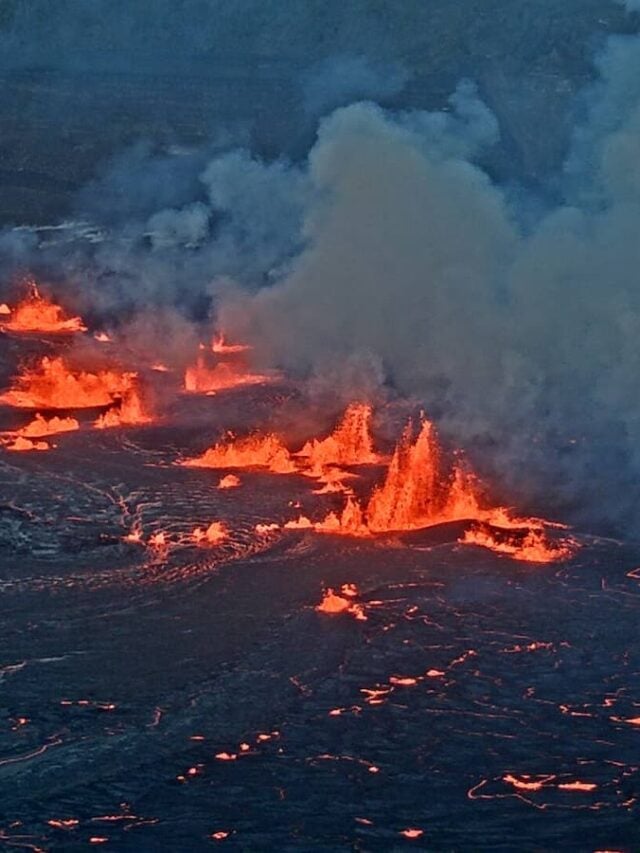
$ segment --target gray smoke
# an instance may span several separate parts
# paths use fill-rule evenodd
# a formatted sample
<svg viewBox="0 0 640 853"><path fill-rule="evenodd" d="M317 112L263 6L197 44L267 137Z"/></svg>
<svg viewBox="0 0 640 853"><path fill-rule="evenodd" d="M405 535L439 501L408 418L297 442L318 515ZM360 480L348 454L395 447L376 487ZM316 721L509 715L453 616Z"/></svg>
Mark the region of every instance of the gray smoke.
<svg viewBox="0 0 640 853"><path fill-rule="evenodd" d="M309 112L321 113L340 104L321 121L315 142L305 161L263 160L245 148L229 150L226 139L199 149L155 150L139 145L123 153L76 199L75 224L50 235L27 230L6 232L0 238L4 270L15 276L28 267L64 288L79 307L102 320L163 309L161 328L191 342L189 327L170 319L172 309L193 321L215 314L230 333L254 342L259 362L310 378L318 394L382 396L390 391L422 402L451 442L467 449L476 467L496 486L496 498L591 524L639 529L640 411L636 382L640 367L640 293L637 280L640 254L640 38L615 37L598 59L599 79L578 97L575 110L582 113L562 170L548 186L559 202L549 205L523 186L497 184L486 169L487 153L501 145L500 122L470 81L460 83L443 110L390 110L370 101L340 105L354 96L381 99L406 84L398 68L344 58L312 67L304 83ZM153 325L142 319L129 338L153 336Z"/></svg>

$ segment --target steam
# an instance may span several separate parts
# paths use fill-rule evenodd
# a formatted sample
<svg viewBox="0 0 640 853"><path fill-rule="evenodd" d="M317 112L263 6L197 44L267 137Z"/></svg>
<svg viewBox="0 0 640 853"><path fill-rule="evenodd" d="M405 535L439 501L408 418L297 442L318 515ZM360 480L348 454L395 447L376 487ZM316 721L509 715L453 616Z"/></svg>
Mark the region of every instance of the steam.
<svg viewBox="0 0 640 853"><path fill-rule="evenodd" d="M487 150L499 143L499 122L470 82L461 82L443 111L390 112L372 102L344 103L353 97L397 95L406 81L402 71L343 57L314 67L304 82L308 112L321 113L338 106L320 122L316 141L305 163L263 162L244 149L225 151L223 143L197 151L156 153L140 146L125 153L77 201L77 217L91 225L48 243L35 233L14 231L0 236L4 270L16 273L26 265L69 288L97 316L118 320L128 311L177 308L191 322L215 313L229 333L255 343L260 362L312 378L319 395L337 383L352 395L376 396L382 387L423 402L450 442L468 448L474 466L502 489L497 498L585 522L637 530L640 525L640 405L636 382L640 371L640 239L640 38L612 38L598 61L599 80L579 99L583 114L561 173L549 189L560 201L547 208L523 188L497 186L482 166ZM162 326L192 342L188 330L163 318Z"/></svg>

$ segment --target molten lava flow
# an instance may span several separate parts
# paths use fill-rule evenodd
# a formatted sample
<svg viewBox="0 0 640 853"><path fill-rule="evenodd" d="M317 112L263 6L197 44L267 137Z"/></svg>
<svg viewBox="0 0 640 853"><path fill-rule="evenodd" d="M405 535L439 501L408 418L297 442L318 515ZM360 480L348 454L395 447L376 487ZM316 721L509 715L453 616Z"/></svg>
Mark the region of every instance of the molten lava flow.
<svg viewBox="0 0 640 853"><path fill-rule="evenodd" d="M321 440L314 439L306 443L298 455L305 458L312 470L320 472L326 465L352 465L375 464L380 459L373 449L373 442L370 431L370 423L372 410L370 405L359 403L352 403L347 408L340 423L330 435Z"/></svg>
<svg viewBox="0 0 640 853"><path fill-rule="evenodd" d="M119 403L108 410L96 420L94 426L99 429L103 429L124 426L144 425L151 422L152 418L146 413L138 388L133 385L124 395Z"/></svg>
<svg viewBox="0 0 640 853"><path fill-rule="evenodd" d="M250 436L240 439L235 439L231 434L226 442L219 442L213 447L208 449L202 456L186 460L180 464L188 467L223 468L266 468L275 473L286 474L295 472L295 466L291 460L289 452L276 435L270 434L263 436Z"/></svg>
<svg viewBox="0 0 640 853"><path fill-rule="evenodd" d="M428 420L423 419L419 433L414 441L412 424L407 427L394 453L383 485L375 490L367 507L367 525L372 531L405 530L424 527L441 521L459 518L456 514L457 505L464 496L464 484L459 482L455 494L443 469L442 454L434 427ZM469 495L466 501L476 506L473 496Z"/></svg>
<svg viewBox="0 0 640 853"><path fill-rule="evenodd" d="M240 479L236 475L230 474L225 476L220 479L217 488L221 490L229 489L239 487L241 483Z"/></svg>
<svg viewBox="0 0 640 853"><path fill-rule="evenodd" d="M15 435L30 438L39 437L77 430L80 428L79 422L74 418L70 417L59 417L55 416L49 419L44 418L41 414L36 414L33 420L23 427L16 431Z"/></svg>
<svg viewBox="0 0 640 853"><path fill-rule="evenodd" d="M71 369L62 357L51 358L44 356L37 368L25 368L18 377L16 386L0 396L0 401L15 407L39 409L65 409L98 407L108 405L124 395L131 388L136 374L112 370L100 370L93 372Z"/></svg>
<svg viewBox="0 0 640 853"><path fill-rule="evenodd" d="M514 534L512 530L507 531L503 529L493 528L486 524L479 524L466 531L460 542L464 544L469 544L484 547L498 553L506 554L517 560L529 562L548 563L569 558L574 553L575 547L571 541L563 540L556 543L549 541L542 527L531 528L520 534Z"/></svg>
<svg viewBox="0 0 640 853"><path fill-rule="evenodd" d="M10 314L10 318L2 324L4 329L15 332L46 332L50 333L71 332L82 332L87 330L80 316L68 317L61 306L57 305L41 295L35 282L31 281L29 285L29 292L27 296Z"/></svg>
<svg viewBox="0 0 640 853"><path fill-rule="evenodd" d="M213 338L210 347L200 344L200 352L194 364L185 370L184 387L187 392L212 394L218 391L242 386L260 384L270 381L270 376L251 372L245 359L241 356L252 348L246 344L228 344L220 333Z"/></svg>
<svg viewBox="0 0 640 853"><path fill-rule="evenodd" d="M353 616L359 621L366 621L367 617L362 606L353 600L358 594L357 586L350 584L345 584L341 587L340 594L336 594L332 588L327 588L324 593L322 601L315 609L319 612L332 615L343 613L347 613Z"/></svg>
<svg viewBox="0 0 640 853"><path fill-rule="evenodd" d="M234 354L249 351L251 346L244 344L228 344L223 333L219 333L214 336L211 343L211 352L218 354Z"/></svg>
<svg viewBox="0 0 640 853"><path fill-rule="evenodd" d="M365 522L364 513L360 504L351 494L347 498L346 504L342 512L339 516L334 512L329 513L323 521L319 522L315 525L315 529L320 532L329 533L346 533L353 536L369 536L371 531Z"/></svg>
<svg viewBox="0 0 640 853"><path fill-rule="evenodd" d="M213 522L204 530L199 527L194 530L192 535L194 540L198 543L213 544L219 544L228 538L228 532L226 526L220 522Z"/></svg>
<svg viewBox="0 0 640 853"><path fill-rule="evenodd" d="M46 442L42 441L37 441L19 436L10 444L5 448L10 451L18 452L39 451L45 451L50 449L50 445Z"/></svg>
<svg viewBox="0 0 640 853"><path fill-rule="evenodd" d="M381 532L414 530L451 521L472 520L485 523L485 527L467 533L462 542L493 546L489 524L509 529L526 528L519 540L515 537L500 542L494 547L520 560L547 562L564 559L572 553L575 544L564 541L555 545L547 541L544 532L545 522L538 519L517 519L503 507L482 507L480 484L474 474L458 459L451 465L446 463L434 426L423 416L417 436L412 423L406 427L389 464L384 482L374 490L365 508L348 490L346 503L341 513L331 512L322 521L313 523L304 515L284 526L301 529L310 527L319 532L358 536L365 536ZM349 408L341 424L334 434L322 442L309 442L302 451L310 459L316 458L321 468L323 459L334 457L336 446L352 448L365 447L365 455L372 452L371 443L367 445L369 412L354 406ZM346 443L334 441L335 436L347 436ZM358 443L349 438L359 434Z"/></svg>

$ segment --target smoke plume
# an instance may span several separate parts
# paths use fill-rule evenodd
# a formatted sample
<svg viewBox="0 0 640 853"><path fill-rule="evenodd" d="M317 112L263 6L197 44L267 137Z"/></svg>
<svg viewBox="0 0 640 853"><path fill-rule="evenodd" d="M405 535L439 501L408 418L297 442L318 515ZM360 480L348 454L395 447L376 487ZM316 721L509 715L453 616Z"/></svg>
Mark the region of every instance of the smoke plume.
<svg viewBox="0 0 640 853"><path fill-rule="evenodd" d="M304 162L259 159L246 149L227 150L224 142L197 150L158 153L140 146L123 153L76 201L77 224L51 240L33 231L7 231L0 238L4 270L16 275L27 266L66 288L90 313L113 319L154 306L174 309L193 322L213 312L230 333L254 342L260 363L306 377L341 376L351 394L375 395L378 386L422 402L450 441L467 449L477 467L497 486L499 499L550 509L580 523L638 530L640 522L640 403L635 380L640 372L640 292L637 279L640 254L640 38L613 37L597 61L598 80L578 96L575 113L581 114L561 173L548 182L552 206L523 186L497 184L483 165L488 151L500 143L500 123L471 82L460 82L443 111L387 110L370 100L349 103L353 97L383 98L400 91L406 79L402 70L342 59L314 66L303 83L309 114L329 113L320 122L315 142Z"/></svg>

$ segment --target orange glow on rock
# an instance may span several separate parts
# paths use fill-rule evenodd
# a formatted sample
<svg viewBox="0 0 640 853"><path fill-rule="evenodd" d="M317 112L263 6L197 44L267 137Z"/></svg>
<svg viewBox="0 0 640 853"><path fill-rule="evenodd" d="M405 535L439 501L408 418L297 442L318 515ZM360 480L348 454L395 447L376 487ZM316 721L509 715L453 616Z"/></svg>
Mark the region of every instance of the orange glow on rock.
<svg viewBox="0 0 640 853"><path fill-rule="evenodd" d="M181 464L188 467L221 468L268 468L272 473L287 474L296 471L289 452L278 437L272 434L263 436L258 435L237 439L229 435L227 441L219 442L199 457L185 460Z"/></svg>
<svg viewBox="0 0 640 853"><path fill-rule="evenodd" d="M0 396L0 401L14 407L36 409L74 409L98 407L112 404L115 400L123 397L131 388L136 374L110 369L98 370L94 372L71 369L63 357L51 357L44 356L36 368L25 367L17 378L16 386Z"/></svg>
<svg viewBox="0 0 640 853"><path fill-rule="evenodd" d="M35 280L28 282L29 292L25 299L17 305L13 311L9 310L8 314L10 318L2 323L2 328L9 331L19 332L64 333L87 331L80 316L70 317L65 314L63 308L40 294ZM7 311L3 311L2 315L7 315Z"/></svg>

